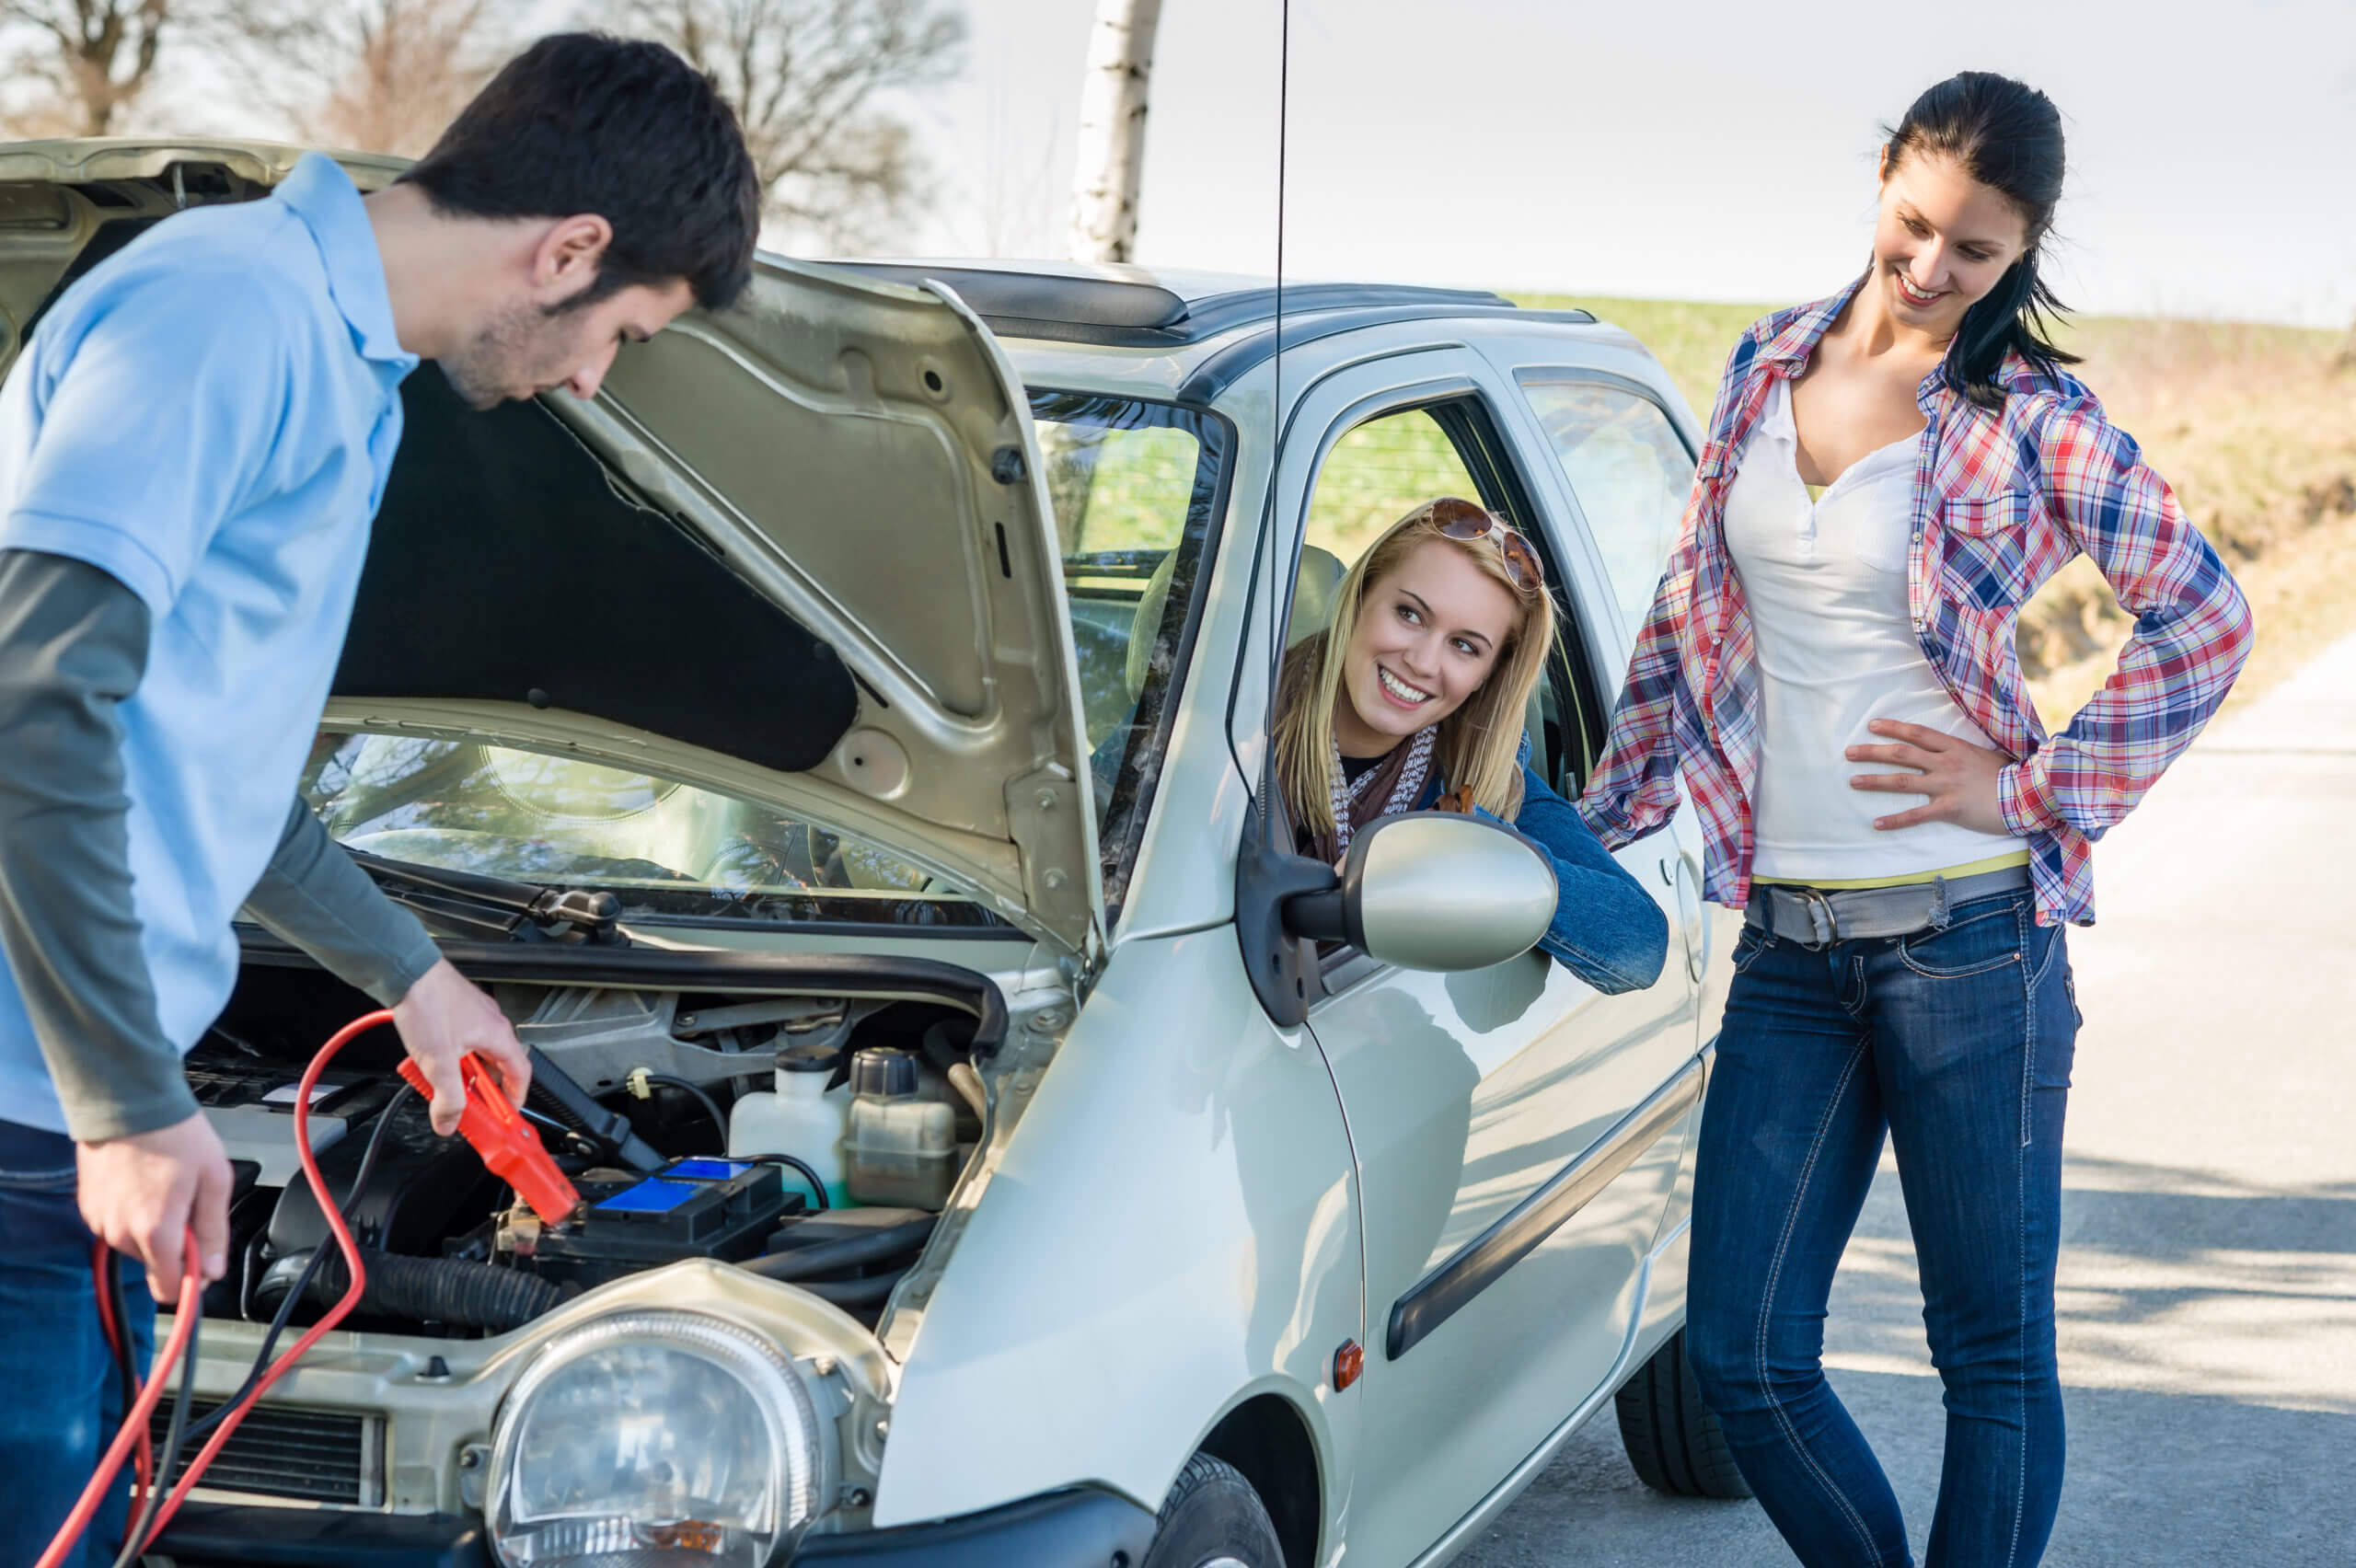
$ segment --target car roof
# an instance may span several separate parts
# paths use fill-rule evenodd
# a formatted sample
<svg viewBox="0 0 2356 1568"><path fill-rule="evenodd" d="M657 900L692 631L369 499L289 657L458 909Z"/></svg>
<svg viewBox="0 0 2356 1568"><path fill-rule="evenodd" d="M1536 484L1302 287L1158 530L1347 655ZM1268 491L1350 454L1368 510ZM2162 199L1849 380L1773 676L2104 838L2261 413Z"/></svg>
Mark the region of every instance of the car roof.
<svg viewBox="0 0 2356 1568"><path fill-rule="evenodd" d="M899 283L940 282L953 289L1000 338L1086 349L1149 352L1174 372L1172 386L1181 401L1207 405L1238 376L1272 356L1280 345L1288 349L1337 332L1399 321L1472 317L1583 324L1596 319L1582 310L1525 310L1492 291L1340 282L1284 282L1242 274L1042 260L895 260L831 263L861 275Z"/></svg>
<svg viewBox="0 0 2356 1568"><path fill-rule="evenodd" d="M1116 346L1164 349L1201 341L1243 327L1301 312L1391 305L1512 308L1510 301L1491 292L1380 284L1288 282L1280 290L1275 279L1214 272L1150 270L1136 266L1033 261L896 260L842 263L850 271L908 284L931 280L947 284L1001 335Z"/></svg>

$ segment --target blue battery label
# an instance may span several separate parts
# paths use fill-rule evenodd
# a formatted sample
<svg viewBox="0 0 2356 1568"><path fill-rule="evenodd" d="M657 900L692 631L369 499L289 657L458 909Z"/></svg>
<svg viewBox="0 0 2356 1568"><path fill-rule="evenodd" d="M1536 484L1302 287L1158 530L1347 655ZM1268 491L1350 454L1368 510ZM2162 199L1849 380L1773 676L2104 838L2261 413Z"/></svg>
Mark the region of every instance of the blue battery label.
<svg viewBox="0 0 2356 1568"><path fill-rule="evenodd" d="M594 1206L600 1211L626 1213L667 1213L696 1194L698 1189L693 1183L652 1178L600 1202Z"/></svg>
<svg viewBox="0 0 2356 1568"><path fill-rule="evenodd" d="M712 1159L693 1158L676 1160L664 1173L666 1178L695 1180L731 1180L754 1167L749 1163Z"/></svg>

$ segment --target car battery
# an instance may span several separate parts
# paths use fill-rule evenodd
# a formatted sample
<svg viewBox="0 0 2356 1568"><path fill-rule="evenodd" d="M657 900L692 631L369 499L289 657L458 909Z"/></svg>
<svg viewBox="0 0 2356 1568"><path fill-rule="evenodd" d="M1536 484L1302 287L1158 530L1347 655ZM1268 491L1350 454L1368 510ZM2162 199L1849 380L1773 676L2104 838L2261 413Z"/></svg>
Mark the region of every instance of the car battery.
<svg viewBox="0 0 2356 1568"><path fill-rule="evenodd" d="M542 1230L534 1247L529 1264L542 1278L584 1288L691 1256L734 1262L758 1255L780 1221L801 1213L805 1202L801 1193L786 1191L777 1166L712 1158L678 1159L660 1172L625 1182L580 1182L583 1205L566 1223Z"/></svg>

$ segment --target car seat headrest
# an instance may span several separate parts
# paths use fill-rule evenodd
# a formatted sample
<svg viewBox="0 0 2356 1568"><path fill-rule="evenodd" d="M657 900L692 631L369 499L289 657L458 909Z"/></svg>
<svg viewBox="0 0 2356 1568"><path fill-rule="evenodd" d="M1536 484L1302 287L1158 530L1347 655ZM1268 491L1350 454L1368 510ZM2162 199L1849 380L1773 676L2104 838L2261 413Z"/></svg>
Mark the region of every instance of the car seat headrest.
<svg viewBox="0 0 2356 1568"><path fill-rule="evenodd" d="M1338 590L1348 570L1338 557L1316 546L1304 546L1285 637L1288 648L1327 628L1332 622ZM1126 684L1132 701L1143 693L1178 555L1174 550L1165 557L1149 582L1133 620L1126 668Z"/></svg>

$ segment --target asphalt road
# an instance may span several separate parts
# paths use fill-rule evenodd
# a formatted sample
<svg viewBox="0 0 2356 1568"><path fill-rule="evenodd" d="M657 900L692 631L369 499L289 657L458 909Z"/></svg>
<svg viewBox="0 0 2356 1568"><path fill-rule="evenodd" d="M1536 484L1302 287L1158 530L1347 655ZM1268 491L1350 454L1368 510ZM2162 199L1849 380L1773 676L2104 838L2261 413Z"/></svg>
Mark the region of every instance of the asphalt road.
<svg viewBox="0 0 2356 1568"><path fill-rule="evenodd" d="M2356 639L2349 639L2290 683L2212 730L2096 851L2098 925L2069 933L2083 1009L2068 1124L2058 1334L2070 1443L2068 1480L2046 1563L2054 1568L2262 1563L2270 1568L2346 1568L2356 1562L2356 940L2332 896L2356 882ZM1739 1568L1794 1561L1754 1504L1665 1499L1644 1489L1626 1464L1608 1407L1460 1562L1470 1568ZM1827 1355L1831 1379L1889 1470L1919 1559L1936 1494L1943 1419L1895 1169L1887 1158L1833 1291Z"/></svg>

